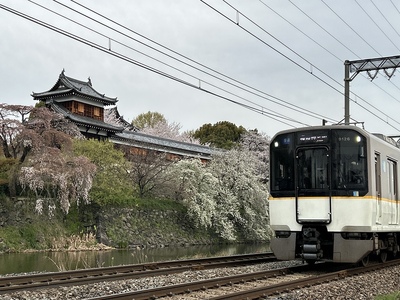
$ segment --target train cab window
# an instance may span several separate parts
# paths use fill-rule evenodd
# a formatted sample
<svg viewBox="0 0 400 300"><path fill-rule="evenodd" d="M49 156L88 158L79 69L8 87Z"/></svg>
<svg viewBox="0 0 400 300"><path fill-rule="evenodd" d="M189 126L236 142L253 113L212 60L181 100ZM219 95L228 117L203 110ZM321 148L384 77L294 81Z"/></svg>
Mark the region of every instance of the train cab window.
<svg viewBox="0 0 400 300"><path fill-rule="evenodd" d="M334 130L332 133L332 141L331 145L332 149L332 186L333 190L354 191L359 191L361 195L367 192L367 167L366 138L356 131L350 130Z"/></svg>
<svg viewBox="0 0 400 300"><path fill-rule="evenodd" d="M310 190L318 190L329 189L328 169L328 147L322 147L320 148L299 148L296 153L297 165L297 187L299 191Z"/></svg>
<svg viewBox="0 0 400 300"><path fill-rule="evenodd" d="M283 195L289 196L294 194L294 137L293 132L289 134L283 134L278 136L271 142L270 149L271 153L270 166L271 193L273 197L278 195L285 196Z"/></svg>

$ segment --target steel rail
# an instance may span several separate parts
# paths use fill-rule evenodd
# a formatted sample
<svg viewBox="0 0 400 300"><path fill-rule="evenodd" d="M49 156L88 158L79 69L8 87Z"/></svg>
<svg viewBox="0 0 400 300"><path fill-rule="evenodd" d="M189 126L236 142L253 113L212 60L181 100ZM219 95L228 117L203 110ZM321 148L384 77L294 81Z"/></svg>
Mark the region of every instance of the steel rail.
<svg viewBox="0 0 400 300"><path fill-rule="evenodd" d="M282 283L274 284L258 288L228 294L208 299L217 300L228 299L232 300L237 299L256 299L267 296L302 288L327 282L334 280L339 280L349 276L357 275L400 264L400 260L395 260L364 267L356 267L349 265L331 265L324 263L318 264L314 266L305 265L280 269L252 273L212 279L189 283L181 284L149 289L102 296L88 299L86 300L108 300L112 299L121 300L136 299L134 300L155 299L163 297L183 294L225 286L266 279L273 277L308 271L315 271L320 272L330 268L329 274L313 275L307 278L293 280Z"/></svg>
<svg viewBox="0 0 400 300"><path fill-rule="evenodd" d="M290 274L296 272L303 272L311 269L316 270L322 270L325 264L318 264L314 266L305 265L258 272L216 278L194 282L180 284L167 286L145 290L141 290L109 295L86 299L89 300L108 300L112 299L123 300L133 300L156 299L160 297L170 296L180 294L190 293L196 291L205 290L227 285L242 283L249 281L260 280Z"/></svg>
<svg viewBox="0 0 400 300"><path fill-rule="evenodd" d="M375 264L370 266L354 268L350 268L321 275L318 275L314 277L294 280L289 282L285 282L277 284L237 292L226 295L209 298L209 300L217 300L228 299L232 300L253 299L274 295L294 290L299 289L332 281L373 271L398 265L400 264L400 260L394 260L392 261L388 261L384 263Z"/></svg>
<svg viewBox="0 0 400 300"><path fill-rule="evenodd" d="M236 266L246 264L251 264L271 261L276 259L271 252L261 254L250 254L220 257L160 262L99 268L85 269L62 272L58 272L35 274L19 276L0 277L0 294L14 292L20 290L25 290L63 286L80 285L103 281L119 280L146 277L147 276L156 276L175 273L197 269L208 269L229 266Z"/></svg>

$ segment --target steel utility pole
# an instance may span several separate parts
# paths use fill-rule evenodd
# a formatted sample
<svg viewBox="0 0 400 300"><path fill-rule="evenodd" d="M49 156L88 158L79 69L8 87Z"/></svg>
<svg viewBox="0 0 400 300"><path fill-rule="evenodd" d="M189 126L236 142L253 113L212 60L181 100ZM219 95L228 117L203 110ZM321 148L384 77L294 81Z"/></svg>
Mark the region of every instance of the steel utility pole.
<svg viewBox="0 0 400 300"><path fill-rule="evenodd" d="M350 125L350 82L361 72L366 71L371 80L372 81L378 74L379 70L383 70L386 76L390 79L393 75L396 70L400 65L400 56L390 56L392 57L387 57L367 59L351 61L346 60L344 63L345 67L345 90L344 94L345 98L345 113L344 115L345 125ZM349 73L353 73L351 77Z"/></svg>

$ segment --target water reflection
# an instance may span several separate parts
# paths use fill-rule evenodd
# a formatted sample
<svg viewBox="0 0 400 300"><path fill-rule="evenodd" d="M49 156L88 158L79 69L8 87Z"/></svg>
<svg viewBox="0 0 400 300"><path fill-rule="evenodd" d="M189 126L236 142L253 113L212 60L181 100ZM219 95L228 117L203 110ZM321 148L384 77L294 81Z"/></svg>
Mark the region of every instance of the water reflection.
<svg viewBox="0 0 400 300"><path fill-rule="evenodd" d="M132 264L171 260L233 255L239 254L269 252L270 250L269 245L263 244L240 244L236 245L216 245L181 247L151 248L128 250L93 251L71 252L50 252L28 253L9 253L0 255L0 274L20 273L36 271L44 271L51 272L56 271L73 270L77 269L113 266L127 264Z"/></svg>

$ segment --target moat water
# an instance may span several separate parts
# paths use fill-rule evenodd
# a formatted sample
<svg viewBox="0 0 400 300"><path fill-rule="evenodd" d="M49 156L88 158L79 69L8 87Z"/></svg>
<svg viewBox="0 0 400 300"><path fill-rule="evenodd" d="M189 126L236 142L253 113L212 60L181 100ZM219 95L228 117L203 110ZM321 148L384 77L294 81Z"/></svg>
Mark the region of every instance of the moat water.
<svg viewBox="0 0 400 300"><path fill-rule="evenodd" d="M269 245L265 244L235 244L233 245L213 245L201 246L179 247L150 248L127 250L88 251L72 252L45 252L23 253L10 253L0 254L0 274L6 274L32 272L49 272L112 266L174 260L233 255L268 252L270 251Z"/></svg>

